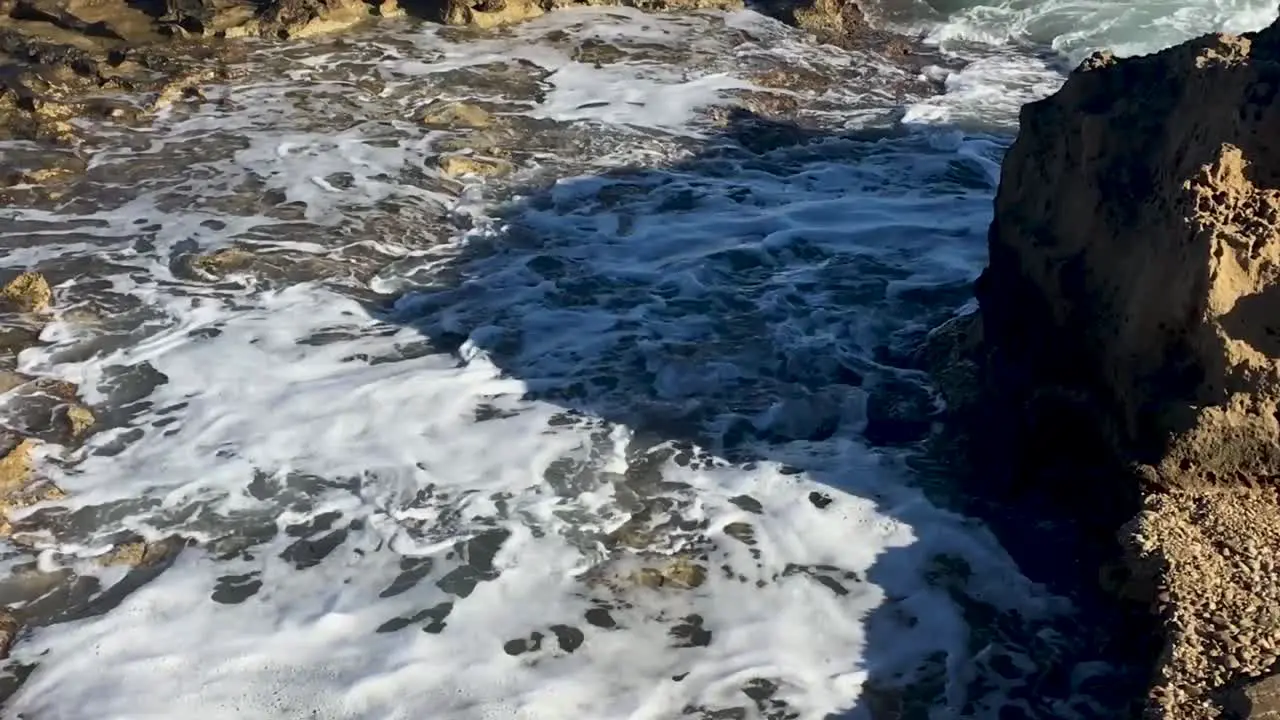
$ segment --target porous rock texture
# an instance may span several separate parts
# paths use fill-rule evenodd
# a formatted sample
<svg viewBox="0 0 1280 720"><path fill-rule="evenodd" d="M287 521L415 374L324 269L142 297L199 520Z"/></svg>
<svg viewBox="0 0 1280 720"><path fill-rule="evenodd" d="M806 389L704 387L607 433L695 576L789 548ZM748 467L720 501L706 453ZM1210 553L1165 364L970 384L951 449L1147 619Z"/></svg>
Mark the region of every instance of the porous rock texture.
<svg viewBox="0 0 1280 720"><path fill-rule="evenodd" d="M1057 94L1023 108L1019 136L1007 155L989 237L990 262L977 285L981 350L973 354L986 402L1006 413L1007 430L994 451L1009 455L1011 483L1046 483L1081 519L1120 536L1129 570L1117 593L1147 606L1162 640L1146 711L1151 718L1280 718L1280 667L1280 503L1276 495L1280 473L1280 101L1280 26L1279 22L1256 34L1206 36L1149 56L1121 60L1101 53L1084 62Z"/></svg>

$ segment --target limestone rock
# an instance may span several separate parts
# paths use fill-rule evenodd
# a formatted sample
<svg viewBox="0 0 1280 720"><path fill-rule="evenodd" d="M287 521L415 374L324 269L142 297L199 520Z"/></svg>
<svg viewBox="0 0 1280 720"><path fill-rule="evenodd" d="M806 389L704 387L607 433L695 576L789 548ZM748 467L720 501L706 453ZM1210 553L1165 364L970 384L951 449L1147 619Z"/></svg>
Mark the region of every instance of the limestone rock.
<svg viewBox="0 0 1280 720"><path fill-rule="evenodd" d="M429 18L449 25L466 26L487 29L509 25L535 18L556 9L578 6L593 6L624 5L651 12L682 11L701 9L740 9L744 6L742 0L430 0L420 5L419 12Z"/></svg>
<svg viewBox="0 0 1280 720"><path fill-rule="evenodd" d="M858 0L764 0L753 5L754 9L813 34L819 42L849 49L877 48L891 55L910 55L910 43L904 36L872 28Z"/></svg>
<svg viewBox="0 0 1280 720"><path fill-rule="evenodd" d="M135 43L157 41L159 37L151 19L146 13L124 0L17 0L9 14L14 19L49 23L60 28L88 36Z"/></svg>
<svg viewBox="0 0 1280 720"><path fill-rule="evenodd" d="M511 171L511 166L508 162L501 160L468 155L446 155L440 158L439 163L441 170L446 176L455 177L470 175L485 177L491 177L505 174Z"/></svg>
<svg viewBox="0 0 1280 720"><path fill-rule="evenodd" d="M493 119L489 112L478 106L471 103L436 100L427 105L423 110L421 121L424 125L435 128L448 129L460 128L481 129L488 127L493 123Z"/></svg>
<svg viewBox="0 0 1280 720"><path fill-rule="evenodd" d="M15 617L8 610L0 610L0 660L7 659L21 629L21 625Z"/></svg>
<svg viewBox="0 0 1280 720"><path fill-rule="evenodd" d="M79 438L86 434L97 422L96 417L90 409L77 403L72 403L63 410L64 420L70 433L73 438Z"/></svg>
<svg viewBox="0 0 1280 720"><path fill-rule="evenodd" d="M267 28L281 39L294 39L336 32L350 28L370 18L374 8L362 0L278 0L269 7L265 17Z"/></svg>
<svg viewBox="0 0 1280 720"><path fill-rule="evenodd" d="M258 4L242 0L166 0L160 8L161 14L158 19L163 26L179 29L182 33L211 37L239 37L256 34L262 29L258 19L259 9Z"/></svg>
<svg viewBox="0 0 1280 720"><path fill-rule="evenodd" d="M48 282L43 275L37 272L24 272L0 289L0 296L23 311L40 313L49 311L52 301L52 291Z"/></svg>
<svg viewBox="0 0 1280 720"><path fill-rule="evenodd" d="M989 239L990 261L977 286L987 347L996 351L1003 383L1024 388L1064 388L1064 396L1075 396L1121 458L1150 466L1164 485L1238 480L1247 477L1280 477L1280 175L1280 24L1256 34L1204 37L1154 55L1120 60L1097 56L1072 75L1058 94L1023 108L1020 134L1006 158Z"/></svg>
<svg viewBox="0 0 1280 720"><path fill-rule="evenodd" d="M38 484L34 482L34 462L32 456L36 443L29 439L23 439L10 449L0 460L0 536L7 535L13 530L8 517L10 510L25 507L44 500L58 499L66 496L60 489L50 483Z"/></svg>
<svg viewBox="0 0 1280 720"><path fill-rule="evenodd" d="M1280 547L1280 508L1273 485L1280 476L1280 102L1280 26L1279 22L1256 34L1205 36L1150 56L1119 59L1101 53L1084 62L1055 95L1023 107L1018 138L1006 156L989 236L989 264L976 285L981 321L981 350L968 357L979 365L986 426L985 455L1006 455L1005 476L1048 495L1091 534L1120 532L1124 568L1106 579L1118 594L1151 606L1164 647L1156 666L1148 718L1197 720L1221 717L1223 709L1245 718L1279 717L1273 681L1247 685L1280 664L1280 622L1269 616L1280 596L1272 559ZM1222 709L1213 704L1224 688L1247 687Z"/></svg>
<svg viewBox="0 0 1280 720"><path fill-rule="evenodd" d="M105 554L98 557L96 562L105 567L122 566L130 568L145 568L155 566L166 560L170 559L182 548L182 542L175 537L157 542L149 542L139 539L121 543Z"/></svg>
<svg viewBox="0 0 1280 720"><path fill-rule="evenodd" d="M682 556L677 556L657 567L645 566L633 573L632 580L637 585L654 589L666 587L686 590L700 587L706 579L706 568Z"/></svg>
<svg viewBox="0 0 1280 720"><path fill-rule="evenodd" d="M206 69L187 73L183 73L165 82L160 88L150 106L151 111L157 111L171 106L178 102L186 100L200 100L205 99L199 85L215 80L216 74L213 70Z"/></svg>
<svg viewBox="0 0 1280 720"><path fill-rule="evenodd" d="M30 377L21 374L13 371L4 370L0 372L0 394L6 393L31 381Z"/></svg>

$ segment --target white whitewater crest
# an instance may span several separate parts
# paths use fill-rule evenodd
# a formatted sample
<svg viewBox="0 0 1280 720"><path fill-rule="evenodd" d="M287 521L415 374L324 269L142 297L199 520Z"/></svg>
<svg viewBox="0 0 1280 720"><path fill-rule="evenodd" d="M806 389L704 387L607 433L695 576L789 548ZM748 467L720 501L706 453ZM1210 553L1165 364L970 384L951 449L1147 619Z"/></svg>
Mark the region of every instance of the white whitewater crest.
<svg viewBox="0 0 1280 720"><path fill-rule="evenodd" d="M105 123L89 128L91 166L68 199L0 209L6 266L38 265L57 281L58 316L19 358L22 372L76 382L103 422L81 449L42 445L40 470L69 495L28 511L15 526L27 551L8 553L2 596L35 625L16 646L10 671L23 678L3 717L112 720L130 718L874 718L900 711L933 718L1112 718L1088 638L1069 639L1073 607L1027 580L984 528L925 499L908 465L933 403L919 372L894 368L891 357L963 303L983 256L990 201L1015 105L1054 89L1048 64L997 91L1007 106L982 108L997 93L975 81L942 98L926 97L927 83L873 56L813 46L795 32L751 13L656 17L623 10L565 11L479 41L420 26L256 53L237 82L142 129ZM112 545L134 537L181 538L188 546L154 570L100 565ZM426 106L456 99L482 104L495 119L487 127L432 129L417 121ZM869 394L891 387L916 417L870 431ZM514 169L504 180L441 174L441 153ZM727 108L791 98L801 125L769 123ZM764 86L779 76L808 79L776 92ZM11 143L0 152L16 163L33 148ZM21 406L9 402L7 424L22 427Z"/></svg>
<svg viewBox="0 0 1280 720"><path fill-rule="evenodd" d="M870 3L871 14L886 24L910 32L926 31L929 41L946 46L973 43L994 47L1017 45L1060 52L1072 66L1092 52L1106 49L1123 56L1151 53L1208 32L1242 32L1260 29L1276 18L1277 5L1269 0L1150 0L1142 2L1116 2L1109 0L1004 0L980 2L969 0L880 0Z"/></svg>

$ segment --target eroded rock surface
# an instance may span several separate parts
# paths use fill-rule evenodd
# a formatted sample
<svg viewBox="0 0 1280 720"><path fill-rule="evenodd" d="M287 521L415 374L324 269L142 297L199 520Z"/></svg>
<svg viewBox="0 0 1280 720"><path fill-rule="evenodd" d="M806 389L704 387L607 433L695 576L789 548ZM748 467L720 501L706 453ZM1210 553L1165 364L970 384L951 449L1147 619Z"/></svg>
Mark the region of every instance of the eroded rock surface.
<svg viewBox="0 0 1280 720"><path fill-rule="evenodd" d="M1004 413L999 439L984 450L1005 457L1009 481L1060 499L1096 535L1119 531L1129 568L1128 579L1110 583L1116 596L1149 608L1165 648L1156 663L1148 715L1159 718L1272 717L1279 707L1271 675L1280 665L1280 583L1274 565L1280 544L1276 481L1280 479L1280 103L1280 22L1257 34L1206 36L1154 55L1120 60L1100 53L1084 63L1057 94L1022 109L1020 135L1006 157L989 238L990 261L977 286L981 314L959 332L941 331L922 353L951 396L971 401L963 382L948 381L941 371L977 379L987 409ZM1121 527L1118 514L1137 515Z"/></svg>
<svg viewBox="0 0 1280 720"><path fill-rule="evenodd" d="M1020 136L1007 157L990 235L990 265L977 288L988 342L1012 366L1024 369L1038 383L1087 393L1115 445L1151 468L1162 485L1280 478L1277 410L1280 406L1280 150L1280 105L1272 102L1280 86L1280 26L1257 35L1207 37L1152 56L1120 61L1098 56L1073 75L1058 94L1023 109Z"/></svg>

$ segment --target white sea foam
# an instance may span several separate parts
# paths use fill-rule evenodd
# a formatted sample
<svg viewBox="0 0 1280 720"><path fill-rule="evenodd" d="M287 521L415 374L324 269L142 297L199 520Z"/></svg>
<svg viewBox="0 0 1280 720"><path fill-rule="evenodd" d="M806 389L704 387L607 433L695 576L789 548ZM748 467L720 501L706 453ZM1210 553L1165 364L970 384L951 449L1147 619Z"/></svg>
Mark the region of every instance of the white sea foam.
<svg viewBox="0 0 1280 720"><path fill-rule="evenodd" d="M1108 49L1119 55L1146 54L1208 32L1242 32L1260 29L1276 19L1276 4L1267 0L1153 0L1142 2L1075 1L1057 0L1003 0L993 3L961 3L933 2L941 11L920 3L896 14L898 24L929 31L929 40L945 45L972 42L993 46L1020 45L1046 46L1061 53L1072 66L1094 51Z"/></svg>
<svg viewBox="0 0 1280 720"><path fill-rule="evenodd" d="M889 26L924 35L925 41L943 54L964 61L961 70L930 69L946 88L945 94L926 99L908 109L907 122L929 124L957 124L971 128L1016 128L1017 111L1023 104L1047 96L1060 86L1065 73L1094 51L1109 50L1120 56L1147 54L1208 32L1243 32L1261 29L1276 19L1276 4L1268 0L1160 0L1153 2L1006 0L994 3L934 2L886 3L876 14Z"/></svg>

